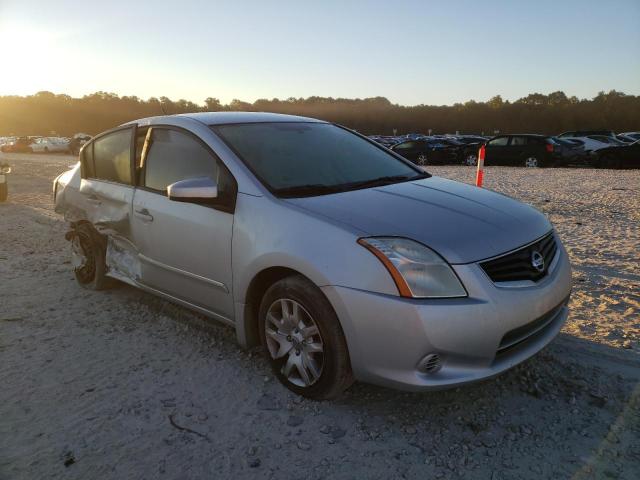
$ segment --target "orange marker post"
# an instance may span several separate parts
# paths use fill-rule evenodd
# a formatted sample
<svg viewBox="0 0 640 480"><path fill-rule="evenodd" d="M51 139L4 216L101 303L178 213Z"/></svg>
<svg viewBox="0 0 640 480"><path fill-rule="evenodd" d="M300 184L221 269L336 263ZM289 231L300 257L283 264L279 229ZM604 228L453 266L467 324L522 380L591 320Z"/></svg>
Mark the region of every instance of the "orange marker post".
<svg viewBox="0 0 640 480"><path fill-rule="evenodd" d="M485 145L482 145L479 150L478 155L477 165L476 184L477 187L482 187L483 181L484 171L483 173L485 154Z"/></svg>

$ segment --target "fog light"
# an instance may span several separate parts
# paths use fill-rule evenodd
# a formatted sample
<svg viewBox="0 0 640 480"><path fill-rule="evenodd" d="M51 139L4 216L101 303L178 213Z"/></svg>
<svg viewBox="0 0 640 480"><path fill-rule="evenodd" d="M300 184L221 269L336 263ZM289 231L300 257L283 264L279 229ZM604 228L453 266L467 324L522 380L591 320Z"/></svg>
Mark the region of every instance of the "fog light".
<svg viewBox="0 0 640 480"><path fill-rule="evenodd" d="M433 374L440 370L442 366L440 355L436 353L429 353L419 361L417 366L418 370L424 373Z"/></svg>

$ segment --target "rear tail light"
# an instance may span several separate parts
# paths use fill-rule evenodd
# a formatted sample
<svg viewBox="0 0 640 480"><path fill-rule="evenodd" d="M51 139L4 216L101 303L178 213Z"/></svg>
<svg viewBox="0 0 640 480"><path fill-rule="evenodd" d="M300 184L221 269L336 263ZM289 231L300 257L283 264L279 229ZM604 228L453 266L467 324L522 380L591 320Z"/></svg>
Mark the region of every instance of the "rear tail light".
<svg viewBox="0 0 640 480"><path fill-rule="evenodd" d="M553 154L554 148L553 144L549 143L547 143L546 146L546 151Z"/></svg>

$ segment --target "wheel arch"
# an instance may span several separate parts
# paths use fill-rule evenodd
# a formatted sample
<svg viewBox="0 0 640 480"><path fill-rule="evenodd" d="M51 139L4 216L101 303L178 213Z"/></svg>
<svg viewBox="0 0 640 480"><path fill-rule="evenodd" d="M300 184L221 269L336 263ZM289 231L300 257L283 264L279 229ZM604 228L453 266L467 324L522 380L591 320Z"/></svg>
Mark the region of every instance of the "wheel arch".
<svg viewBox="0 0 640 480"><path fill-rule="evenodd" d="M260 340L258 323L258 312L262 298L269 287L278 281L289 276L298 275L303 277L313 284L317 286L316 282L311 279L299 271L289 267L281 266L270 266L256 273L251 280L248 285L245 296L244 303L237 305L239 307L236 324L236 332L238 341L241 346L245 348L250 348L260 345Z"/></svg>

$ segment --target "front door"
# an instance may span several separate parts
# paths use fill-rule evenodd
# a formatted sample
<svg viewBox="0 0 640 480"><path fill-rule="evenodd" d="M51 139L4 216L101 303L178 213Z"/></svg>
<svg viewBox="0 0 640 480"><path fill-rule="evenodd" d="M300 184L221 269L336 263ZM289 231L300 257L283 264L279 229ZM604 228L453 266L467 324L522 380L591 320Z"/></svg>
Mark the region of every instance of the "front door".
<svg viewBox="0 0 640 480"><path fill-rule="evenodd" d="M134 240L138 247L141 264L141 283L154 289L228 319L233 317L231 250L233 223L233 206L235 202L235 182L224 165L200 139L185 131L171 128L153 127L147 137L142 159L139 184L133 199L132 225ZM169 200L167 196L167 186L179 180L208 176L218 183L220 200L217 204L207 205Z"/></svg>

